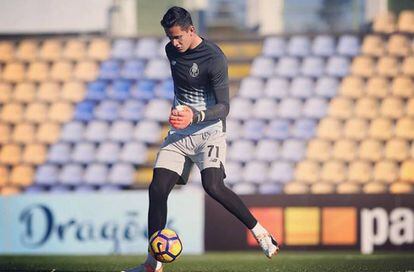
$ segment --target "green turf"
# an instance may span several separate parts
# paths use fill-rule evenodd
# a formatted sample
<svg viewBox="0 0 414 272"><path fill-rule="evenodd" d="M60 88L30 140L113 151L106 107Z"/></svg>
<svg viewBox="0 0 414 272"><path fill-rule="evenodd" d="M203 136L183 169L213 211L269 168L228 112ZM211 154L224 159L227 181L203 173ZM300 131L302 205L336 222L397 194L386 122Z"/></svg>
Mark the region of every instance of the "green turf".
<svg viewBox="0 0 414 272"><path fill-rule="evenodd" d="M295 271L313 272L330 271L334 272L365 271L406 271L414 271L414 253L377 253L373 255L362 255L358 253L340 252L324 252L320 253L314 252L283 252L271 260L267 260L261 253L211 253L200 256L185 255L175 262L165 266L164 272L228 272L232 271L251 272L281 271L286 272ZM16 271L23 272L28 271L32 272L43 271L52 272L75 271L108 272L121 270L135 265L143 260L144 256L0 256L0 271Z"/></svg>

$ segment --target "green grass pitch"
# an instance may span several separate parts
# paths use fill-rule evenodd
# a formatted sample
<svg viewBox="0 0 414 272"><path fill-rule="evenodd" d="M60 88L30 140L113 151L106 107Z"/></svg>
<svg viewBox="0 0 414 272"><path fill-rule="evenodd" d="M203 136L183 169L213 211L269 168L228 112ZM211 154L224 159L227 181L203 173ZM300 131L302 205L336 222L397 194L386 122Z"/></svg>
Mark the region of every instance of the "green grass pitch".
<svg viewBox="0 0 414 272"><path fill-rule="evenodd" d="M407 272L414 271L414 252L378 253L371 255L364 255L354 252L282 252L277 256L269 260L258 252L239 253L217 252L199 256L183 255L176 262L165 265L164 272L228 272L232 271L243 272L262 272L271 271L296 272L300 271L309 272L319 272L323 271L342 272L356 271L354 272L371 271L379 272L384 271L394 272L401 271ZM119 271L136 265L144 260L144 256L0 256L0 271L39 272L108 272Z"/></svg>

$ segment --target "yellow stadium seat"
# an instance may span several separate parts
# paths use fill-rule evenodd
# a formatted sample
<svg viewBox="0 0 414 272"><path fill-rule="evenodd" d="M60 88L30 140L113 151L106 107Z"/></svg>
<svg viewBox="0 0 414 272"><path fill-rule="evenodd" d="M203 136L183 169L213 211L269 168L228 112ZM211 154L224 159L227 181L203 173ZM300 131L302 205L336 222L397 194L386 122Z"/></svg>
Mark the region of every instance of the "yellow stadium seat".
<svg viewBox="0 0 414 272"><path fill-rule="evenodd" d="M52 104L49 110L48 115L48 119L55 122L62 123L67 122L71 120L73 115L73 106L71 103L63 102L57 102Z"/></svg>
<svg viewBox="0 0 414 272"><path fill-rule="evenodd" d="M367 194L380 194L387 193L387 187L385 184L377 182L371 182L369 183L364 185L363 188L363 192Z"/></svg>
<svg viewBox="0 0 414 272"><path fill-rule="evenodd" d="M0 153L0 163L2 164L11 165L15 165L20 163L21 161L21 149L19 145L15 144L7 144L3 146L2 147Z"/></svg>
<svg viewBox="0 0 414 272"><path fill-rule="evenodd" d="M294 177L295 175L295 180L306 183L315 183L319 181L320 173L320 167L318 163L314 161L309 160L306 160L299 162L296 167Z"/></svg>
<svg viewBox="0 0 414 272"><path fill-rule="evenodd" d="M96 62L92 61L79 61L75 68L74 75L76 79L83 81L91 81L97 78L98 74L98 66Z"/></svg>
<svg viewBox="0 0 414 272"><path fill-rule="evenodd" d="M366 161L362 161L358 160L360 161L354 161L350 163L348 170L348 181L358 183L367 183L371 180L373 175L372 171L372 167L370 163Z"/></svg>
<svg viewBox="0 0 414 272"><path fill-rule="evenodd" d="M50 75L51 79L59 81L67 81L71 79L73 75L73 66L69 61L65 61L61 60L61 61L54 62L52 66Z"/></svg>
<svg viewBox="0 0 414 272"><path fill-rule="evenodd" d="M342 135L343 130L341 121L340 120L335 118L328 117L323 119L319 122L319 124L317 130L317 136L320 138L328 140L335 140L339 139Z"/></svg>
<svg viewBox="0 0 414 272"><path fill-rule="evenodd" d="M398 166L394 161L384 160L380 161L375 164L374 173L374 181L376 181L386 183L391 183L395 182L398 178L399 173L398 170Z"/></svg>
<svg viewBox="0 0 414 272"><path fill-rule="evenodd" d="M411 98L407 101L405 111L407 116L412 117L414 117L414 98Z"/></svg>
<svg viewBox="0 0 414 272"><path fill-rule="evenodd" d="M84 59L86 55L86 45L84 41L77 39L71 39L67 41L63 50L63 58L71 60L78 61Z"/></svg>
<svg viewBox="0 0 414 272"><path fill-rule="evenodd" d="M94 60L101 61L105 60L109 58L110 50L110 44L108 40L99 38L94 38L96 39L92 39L89 45L87 50L87 54L89 58Z"/></svg>
<svg viewBox="0 0 414 272"><path fill-rule="evenodd" d="M374 19L373 24L373 28L374 32L387 33L391 33L395 31L396 29L396 18L394 13L390 12L385 12L377 15Z"/></svg>
<svg viewBox="0 0 414 272"><path fill-rule="evenodd" d="M5 104L9 102L11 100L12 96L12 88L11 84L3 82L0 82L0 104Z"/></svg>
<svg viewBox="0 0 414 272"><path fill-rule="evenodd" d="M410 160L404 161L401 166L399 176L400 174L400 179L403 181L407 181L413 183L414 183L414 160L413 158Z"/></svg>
<svg viewBox="0 0 414 272"><path fill-rule="evenodd" d="M340 183L345 181L346 179L346 168L343 162L332 160L324 163L322 167L321 174L321 180L325 182L332 183Z"/></svg>
<svg viewBox="0 0 414 272"><path fill-rule="evenodd" d="M16 85L13 95L14 100L15 100L22 103L29 103L35 100L36 92L36 88L34 83L27 82L23 82Z"/></svg>
<svg viewBox="0 0 414 272"><path fill-rule="evenodd" d="M393 77L398 75L400 71L400 67L398 59L390 56L380 57L377 63L377 74L381 76Z"/></svg>
<svg viewBox="0 0 414 272"><path fill-rule="evenodd" d="M8 62L9 62L14 59L15 54L14 50L14 46L13 42L5 41L0 41L0 63L3 62L3 63Z"/></svg>
<svg viewBox="0 0 414 272"><path fill-rule="evenodd" d="M386 158L391 160L402 161L408 158L409 156L409 146L408 142L402 139L396 138L395 138L386 142L385 147L385 156Z"/></svg>
<svg viewBox="0 0 414 272"><path fill-rule="evenodd" d="M360 99L359 98L356 102L355 109L355 116L360 118L369 119L373 119L379 116L379 106L377 100L377 99L370 97L364 97Z"/></svg>
<svg viewBox="0 0 414 272"><path fill-rule="evenodd" d="M399 34L395 34L390 37L388 41L387 48L389 54L392 55L399 57L403 57L408 55L411 53L410 42L407 37L407 36Z"/></svg>
<svg viewBox="0 0 414 272"><path fill-rule="evenodd" d="M379 161L383 156L383 147L380 141L372 139L366 139L361 142L359 148L358 155L359 153L359 158L370 161Z"/></svg>
<svg viewBox="0 0 414 272"><path fill-rule="evenodd" d="M11 137L11 130L10 126L4 123L0 123L0 146L6 144L10 141Z"/></svg>
<svg viewBox="0 0 414 272"><path fill-rule="evenodd" d="M25 187L29 186L33 184L34 172L34 170L32 166L26 165L16 165L18 166L14 166L11 172L10 177L10 181L12 185L15 185L19 187Z"/></svg>
<svg viewBox="0 0 414 272"><path fill-rule="evenodd" d="M43 164L46 160L46 146L42 144L30 144L25 146L23 154L23 162L26 163L30 164L37 165Z"/></svg>
<svg viewBox="0 0 414 272"><path fill-rule="evenodd" d="M337 160L348 162L353 161L357 156L357 147L354 141L349 139L341 139L334 142L333 153L333 158Z"/></svg>
<svg viewBox="0 0 414 272"><path fill-rule="evenodd" d="M364 55L369 55L379 57L379 56L383 56L385 53L385 44L381 36L372 34L364 37L362 44L361 50Z"/></svg>
<svg viewBox="0 0 414 272"><path fill-rule="evenodd" d="M25 77L25 68L23 63L17 62L8 62L2 72L2 76L3 80L8 81L13 83L17 83L23 81Z"/></svg>
<svg viewBox="0 0 414 272"><path fill-rule="evenodd" d="M14 186L5 186L7 187L3 187L0 192L0 195L5 196L11 196L16 195L20 193L20 189Z"/></svg>
<svg viewBox="0 0 414 272"><path fill-rule="evenodd" d="M0 188L6 185L7 185L7 184L9 180L9 172L7 167L6 166L0 165Z"/></svg>
<svg viewBox="0 0 414 272"><path fill-rule="evenodd" d="M156 159L159 149L158 147L149 147L147 150L147 157L146 164L149 165L153 165Z"/></svg>
<svg viewBox="0 0 414 272"><path fill-rule="evenodd" d="M356 194L361 192L361 188L359 184L354 183L350 182L346 182L337 185L336 192L339 194Z"/></svg>
<svg viewBox="0 0 414 272"><path fill-rule="evenodd" d="M390 139L393 135L393 126L392 121L386 118L377 118L373 120L372 121L369 128L369 136L374 139L381 140L386 140Z"/></svg>
<svg viewBox="0 0 414 272"><path fill-rule="evenodd" d="M60 97L60 85L56 82L47 81L41 83L38 88L37 95L37 99L41 101L50 103L58 101Z"/></svg>
<svg viewBox="0 0 414 272"><path fill-rule="evenodd" d="M414 33L414 11L412 10L405 10L400 13L398 21L398 30L402 32Z"/></svg>
<svg viewBox="0 0 414 272"><path fill-rule="evenodd" d="M47 105L43 103L37 102L28 105L25 112L25 120L29 122L38 123L40 123L45 121L47 117Z"/></svg>
<svg viewBox="0 0 414 272"><path fill-rule="evenodd" d="M23 118L23 105L18 103L8 103L10 104L5 104L1 110L1 120L5 122L14 124L17 123L21 122Z"/></svg>
<svg viewBox="0 0 414 272"><path fill-rule="evenodd" d="M312 185L311 184L310 192L313 194L332 194L335 192L335 188L334 184L326 183L317 183Z"/></svg>
<svg viewBox="0 0 414 272"><path fill-rule="evenodd" d="M33 124L27 123L20 123L15 126L12 136L12 141L16 143L25 144L34 142L34 136L35 128Z"/></svg>
<svg viewBox="0 0 414 272"><path fill-rule="evenodd" d="M408 76L414 77L414 56L411 56L409 57L404 58L401 69L402 73Z"/></svg>
<svg viewBox="0 0 414 272"><path fill-rule="evenodd" d="M16 58L23 61L31 61L35 60L38 56L38 45L37 41L33 40L23 40L18 44L16 52Z"/></svg>
<svg viewBox="0 0 414 272"><path fill-rule="evenodd" d="M355 76L350 76L343 78L342 82L339 88L340 88L340 94L346 97L354 98L358 98L362 96L364 93L364 82L362 78Z"/></svg>
<svg viewBox="0 0 414 272"><path fill-rule="evenodd" d="M62 54L62 44L60 40L56 39L48 39L44 40L40 49L39 55L41 59L48 61L56 61L60 59Z"/></svg>
<svg viewBox="0 0 414 272"><path fill-rule="evenodd" d="M353 103L351 99L343 97L336 97L331 100L331 101L329 105L328 114L333 117L335 117L341 119L347 119L351 117L353 113Z"/></svg>
<svg viewBox="0 0 414 272"><path fill-rule="evenodd" d="M368 79L366 87L366 94L371 97L380 98L384 98L388 96L390 92L389 89L389 84L388 80L384 77L375 76Z"/></svg>
<svg viewBox="0 0 414 272"><path fill-rule="evenodd" d="M414 84L411 78L406 76L399 76L393 79L391 90L392 95L398 97L407 98L414 97Z"/></svg>
<svg viewBox="0 0 414 272"><path fill-rule="evenodd" d="M60 134L60 127L58 124L54 123L47 122L40 124L40 125L37 131L36 136L37 141L41 143L50 144L56 143L58 141Z"/></svg>
<svg viewBox="0 0 414 272"><path fill-rule="evenodd" d="M289 194L305 194L309 193L309 189L308 185L305 184L300 182L294 181L295 182L290 182L285 185L284 189L284 193Z"/></svg>
<svg viewBox="0 0 414 272"><path fill-rule="evenodd" d="M391 184L389 189L391 194L412 194L414 191L413 185L410 184L405 182L397 182L392 184Z"/></svg>
<svg viewBox="0 0 414 272"><path fill-rule="evenodd" d="M162 127L161 132L160 144L168 135L168 133L170 129L170 126L166 124L165 123Z"/></svg>
<svg viewBox="0 0 414 272"><path fill-rule="evenodd" d="M351 72L353 75L365 77L369 77L375 74L375 64L373 58L372 58L368 56L358 56L354 58L354 59L351 66Z"/></svg>
<svg viewBox="0 0 414 272"><path fill-rule="evenodd" d="M144 168L140 168L135 172L134 177L134 183L137 185L145 187L148 187L152 180L153 173L153 169L149 167L142 167Z"/></svg>
<svg viewBox="0 0 414 272"><path fill-rule="evenodd" d="M34 81L38 82L47 80L49 77L49 65L45 62L39 61L34 62L30 63L26 76L28 80Z"/></svg>
<svg viewBox="0 0 414 272"><path fill-rule="evenodd" d="M309 141L307 149L307 158L317 161L324 162L322 161L327 161L331 156L331 145L328 141L316 138Z"/></svg>
<svg viewBox="0 0 414 272"><path fill-rule="evenodd" d="M404 103L402 99L395 97L388 97L382 100L380 111L381 112L381 116L386 117L393 119L397 119L402 117L404 114Z"/></svg>
<svg viewBox="0 0 414 272"><path fill-rule="evenodd" d="M395 129L395 135L403 139L410 140L414 140L414 118L412 117L405 117L398 119L397 122Z"/></svg>
<svg viewBox="0 0 414 272"><path fill-rule="evenodd" d="M70 102L77 103L83 100L85 96L86 90L84 84L84 83L76 81L68 81L70 82L65 82L62 89L61 98Z"/></svg>

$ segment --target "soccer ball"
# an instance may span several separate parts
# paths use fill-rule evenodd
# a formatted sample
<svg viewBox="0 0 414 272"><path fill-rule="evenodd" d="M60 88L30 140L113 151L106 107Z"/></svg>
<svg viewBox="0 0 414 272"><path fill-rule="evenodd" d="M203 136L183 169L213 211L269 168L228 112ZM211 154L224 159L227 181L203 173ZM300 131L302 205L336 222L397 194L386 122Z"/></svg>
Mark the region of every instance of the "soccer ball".
<svg viewBox="0 0 414 272"><path fill-rule="evenodd" d="M164 263L168 263L172 262L177 259L180 255L182 251L182 244L180 239L175 231L168 229L163 229L156 232L150 237L149 244L149 250L152 256L157 260Z"/></svg>

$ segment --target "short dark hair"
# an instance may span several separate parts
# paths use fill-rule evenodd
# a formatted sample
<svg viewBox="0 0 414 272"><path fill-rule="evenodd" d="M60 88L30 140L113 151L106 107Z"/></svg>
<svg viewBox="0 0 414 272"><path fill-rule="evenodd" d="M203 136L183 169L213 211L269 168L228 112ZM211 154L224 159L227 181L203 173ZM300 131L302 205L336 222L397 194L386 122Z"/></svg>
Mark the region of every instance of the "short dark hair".
<svg viewBox="0 0 414 272"><path fill-rule="evenodd" d="M187 29L191 26L193 25L193 24L190 13L188 11L181 7L174 6L169 9L165 14L160 22L164 29L168 29L174 26L179 26L183 29Z"/></svg>

